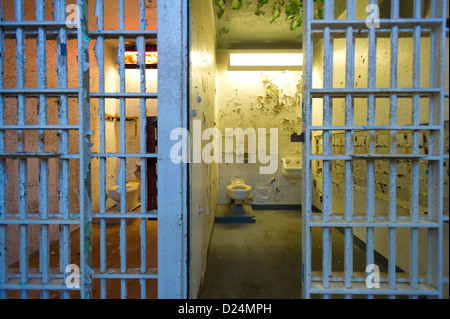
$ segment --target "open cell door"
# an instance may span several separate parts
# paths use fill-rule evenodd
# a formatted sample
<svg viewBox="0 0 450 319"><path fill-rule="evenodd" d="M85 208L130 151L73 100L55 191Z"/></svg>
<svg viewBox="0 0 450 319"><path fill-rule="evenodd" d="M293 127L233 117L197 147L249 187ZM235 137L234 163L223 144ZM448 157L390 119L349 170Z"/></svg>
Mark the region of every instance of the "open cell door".
<svg viewBox="0 0 450 319"><path fill-rule="evenodd" d="M421 296L442 298L448 279L444 279L443 267L448 267L448 261L444 261L444 249L448 250L448 195L444 195L444 187L448 187L448 168L448 121L448 85L446 77L446 51L448 47L447 1L410 1L407 9L402 1L370 1L362 6L361 2L353 0L343 1L325 0L323 16L315 14L315 0L303 1L304 88L303 130L306 134L303 149L304 176L303 199L303 257L303 298L368 297L395 298L402 295L417 298ZM355 242L362 243L367 263L360 269L354 264ZM314 234L320 238L321 255L313 256ZM344 242L339 244L334 241L332 230L337 229L344 233ZM341 249L342 260L336 261L332 252ZM312 206L321 207L321 213L314 213ZM339 8L345 9L338 15Z"/></svg>

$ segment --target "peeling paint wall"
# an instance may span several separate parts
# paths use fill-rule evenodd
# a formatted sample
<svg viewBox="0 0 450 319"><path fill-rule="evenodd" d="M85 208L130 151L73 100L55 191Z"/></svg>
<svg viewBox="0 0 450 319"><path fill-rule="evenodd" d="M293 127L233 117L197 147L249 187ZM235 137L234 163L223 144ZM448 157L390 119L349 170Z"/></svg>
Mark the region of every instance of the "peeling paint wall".
<svg viewBox="0 0 450 319"><path fill-rule="evenodd" d="M218 50L218 98L217 121L223 140L223 160L225 156L225 128L242 128L245 132L246 128L253 128L257 133L259 128L266 128L267 152L269 148L269 138L270 128L278 128L278 170L275 174L264 175L259 173L259 167L268 165L259 163L258 157L255 163L236 163L236 156L231 164L223 162L219 165L219 204L231 203L227 193L227 187L233 178L242 178L248 185L252 186L252 199L249 203L261 205L276 204L301 204L301 183L292 186L282 173L281 159L285 157L296 158L301 158L301 143L291 143L291 135L295 133L300 135L301 129L302 73L298 71L228 71L228 50ZM246 151L251 158L252 152L247 143ZM234 142L234 151L236 152L236 142Z"/></svg>
<svg viewBox="0 0 450 319"><path fill-rule="evenodd" d="M388 215L389 167L388 161L379 160L375 162L375 216L384 216ZM411 161L399 160L397 167L397 215L406 217L410 208L411 184ZM413 87L412 78L413 42L412 38L399 38L398 87ZM354 215L366 215L366 161L355 160L353 166L354 206ZM390 87L390 55L391 47L390 38L377 38L377 53L376 60L377 66L377 87ZM333 188L332 205L334 214L343 214L345 206L345 185L344 177L345 169L343 161L333 161L332 166ZM368 38L355 40L355 88L367 88L368 72ZM346 47L345 39L334 39L333 88L345 88ZM409 266L409 230L397 229L397 265L408 272ZM419 197L420 213L426 213L429 200L442 200L428 198L428 168L426 162L419 162ZM421 87L429 87L430 67L430 38L421 38ZM313 205L322 208L322 162L312 161ZM314 48L313 88L323 88L323 42L319 41ZM412 115L413 105L412 98L398 98L397 125L412 125ZM388 98L376 98L376 125L389 125L389 112L390 102ZM354 125L367 125L367 98L354 98ZM378 131L375 135L375 148L377 154L390 154L391 139L389 131ZM397 146L399 154L412 154L412 132L398 131ZM333 125L345 125L345 99L337 99L333 99ZM375 249L387 258L388 254L387 229L375 229ZM369 154L369 133L358 133L354 137L354 153L359 154ZM345 136L343 132L335 132L332 136L332 154L345 154ZM323 125L322 99L313 99L313 125ZM429 100L420 98L420 124L429 124ZM321 133L317 132L312 141L312 151L322 155L324 141ZM448 160L444 169L444 212L448 213ZM428 154L430 136L421 132L419 140L420 154ZM446 99L445 112L446 129L444 151L448 154L448 130L449 112L448 99ZM421 230L419 236L421 254L426 251L426 233ZM448 224L444 224L445 253L448 257ZM367 2L357 4L358 14L364 18ZM362 240L366 240L365 230L356 228L354 234ZM426 271L426 261L423 257L419 262L419 272ZM448 274L448 258L444 258L445 263L444 272ZM448 79L448 64L445 71ZM448 49L446 60L448 62Z"/></svg>
<svg viewBox="0 0 450 319"><path fill-rule="evenodd" d="M191 15L190 37L190 124L192 129L194 120L201 120L202 130L216 127L215 115L216 93L216 54L215 31L212 1L194 0L190 2ZM207 253L212 230L217 202L217 176L218 172L216 163L207 164L203 162L190 164L191 230L190 229L191 297L195 298L206 270ZM203 148L209 141L202 141ZM193 136L191 128L191 146Z"/></svg>

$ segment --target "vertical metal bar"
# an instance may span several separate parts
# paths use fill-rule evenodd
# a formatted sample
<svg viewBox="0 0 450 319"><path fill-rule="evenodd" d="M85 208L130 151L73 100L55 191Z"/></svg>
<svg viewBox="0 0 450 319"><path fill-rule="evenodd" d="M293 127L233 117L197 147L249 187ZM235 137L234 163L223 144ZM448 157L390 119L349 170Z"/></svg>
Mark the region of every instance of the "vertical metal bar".
<svg viewBox="0 0 450 319"><path fill-rule="evenodd" d="M47 73L46 67L47 63L46 50L46 41L45 30L42 26L38 31L38 44L37 61L38 77L37 84L39 89L46 89L47 85ZM39 159L39 210L44 220L48 218L48 159ZM40 251L39 255L40 259L40 270L42 273L42 283L45 284L49 282L49 225L42 225L40 231ZM38 123L41 125L47 125L47 99L45 95L40 95L39 100ZM45 21L45 0L36 0L36 20L41 22ZM44 130L38 130L38 152L45 153L45 146L44 142L45 134ZM49 291L44 289L41 293L41 299L48 299L49 295Z"/></svg>
<svg viewBox="0 0 450 319"><path fill-rule="evenodd" d="M435 11L441 13L442 22L438 30L436 46L438 47L436 61L440 61L436 65L435 69L431 71L436 73L436 86L440 87L440 94L436 97L437 103L440 107L439 112L435 112L435 122L440 124L439 147L439 152L440 160L436 162L434 172L435 188L433 192L437 198L443 198L444 194L443 188L444 186L444 140L445 130L444 126L445 116L445 96L446 72L444 72L446 64L447 36L447 19L448 1L438 1L436 5L437 7ZM438 232L435 237L434 254L433 258L435 262L433 284L438 290L439 294L439 298L443 298L443 213L443 200L435 201L435 206L433 210L433 214L435 219L439 224Z"/></svg>
<svg viewBox="0 0 450 319"><path fill-rule="evenodd" d="M419 216L419 163L416 159L412 161L411 190L411 213L413 222L418 222ZM416 290L418 286L418 228L411 228L411 235L410 265L411 287ZM414 41L413 58L413 88L420 88L420 64L421 34L421 28L419 24L414 27L413 43ZM419 94L413 94L413 125L420 125L420 98ZM419 130L413 130L413 154L419 155ZM414 5L414 15L416 19L420 19L422 14L422 0L415 0Z"/></svg>
<svg viewBox="0 0 450 319"><path fill-rule="evenodd" d="M121 195L121 205L120 210L122 214L125 214L127 210L126 205L126 158L120 158L120 168L118 186L119 192ZM119 52L118 56L119 62L119 79L120 93L126 93L125 76L125 61L124 57L125 47L125 40L123 36L119 36ZM126 103L125 98L121 97L120 100L120 152L125 155L126 152ZM122 218L120 221L120 242L121 272L125 273L127 268L126 261L127 254L126 247L126 219ZM124 0L119 0L119 30L125 30ZM126 279L121 279L121 298L126 299L127 294Z"/></svg>
<svg viewBox="0 0 450 319"><path fill-rule="evenodd" d="M347 227L344 234L345 238L345 242L344 265L345 268L344 273L344 282L346 289L351 287L353 271L353 228ZM345 206L345 222L351 222L353 214L353 171L352 162L353 161L349 160L345 162ZM346 155L349 155L353 153L353 143L348 141L346 138ZM345 296L347 299L352 298L352 295L349 294ZM346 135L352 135L349 131ZM348 121L353 121L353 118Z"/></svg>
<svg viewBox="0 0 450 319"><path fill-rule="evenodd" d="M374 222L375 206L375 169L374 160L369 159L367 163L367 218L369 223ZM375 27L369 28L368 51L369 58L368 67L368 88L372 89L376 88L376 54L377 52ZM374 264L374 227L367 227L367 240L366 261L367 265ZM375 113L376 115L375 106L375 96L371 93L368 97L368 125L371 126L375 125ZM375 154L375 131L371 130L369 134L369 154ZM377 5L378 0L369 0L370 4ZM371 298L374 296L369 294L367 298Z"/></svg>
<svg viewBox="0 0 450 319"><path fill-rule="evenodd" d="M354 62L354 56L355 44L353 36L353 27L349 26L346 31L346 88L350 89L354 88L354 79L355 75ZM346 201L345 208L345 218L346 222L350 222L353 214L353 172L352 161L346 161L345 166L346 177L345 180L345 197ZM353 228L345 228L345 268L344 279L346 287L350 287L353 270ZM346 125L354 125L354 119L353 98L351 94L347 94L345 98L345 121ZM346 155L354 153L353 146L353 132L348 130L345 133L345 149ZM354 0L349 0L347 3L347 19L355 19L355 4ZM347 294L346 298L352 297Z"/></svg>
<svg viewBox="0 0 450 319"><path fill-rule="evenodd" d="M312 189L311 166L311 136L312 116L311 112L312 108L312 100L311 96L313 68L312 69L313 53L313 48L311 24L313 17L313 9L314 5L312 0L307 0L304 4L304 12L303 29L305 42L303 41L304 62L305 68L303 87L303 103L304 107L303 112L303 131L305 135L305 141L302 146L303 162L304 163L303 178L304 183L302 189L303 189L302 208L302 279L303 283L302 288L302 296L305 300L310 298L311 274L311 231L310 222L312 207Z"/></svg>
<svg viewBox="0 0 450 319"><path fill-rule="evenodd" d="M355 0L347 0L347 20L354 20L356 17L356 4Z"/></svg>
<svg viewBox="0 0 450 319"><path fill-rule="evenodd" d="M188 1L168 0L157 2L158 30L158 109L163 111L158 112L158 160L157 164L158 176L165 176L158 180L158 199L157 203L158 211L158 297L164 299L188 298L186 271L187 256L185 247L187 232L187 196L188 192L187 181L187 163L174 164L170 158L170 133L174 128L187 127L188 111L187 91L189 82L187 75L188 24L189 6ZM174 19L166 19L170 15Z"/></svg>
<svg viewBox="0 0 450 319"><path fill-rule="evenodd" d="M437 63L435 71L440 77L436 76L436 81L441 89L439 96L440 113L439 114L440 131L439 140L439 151L440 159L438 163L439 167L436 171L438 175L435 179L439 181L436 193L438 194L437 198L444 198L444 158L445 114L445 86L447 78L446 72L444 72L446 65L446 50L448 50L448 35L447 31L448 27L448 8L449 2L448 1L439 1L439 7L435 10L442 13L442 23L439 29L439 39L437 42L437 46L440 50L438 52L437 59L440 63ZM437 287L439 294L439 298L443 298L443 256L444 228L443 224L444 220L444 201L440 200L436 205L437 219L439 223L439 228L436 240L437 255L435 259L437 263L435 274L436 274L435 286Z"/></svg>
<svg viewBox="0 0 450 319"><path fill-rule="evenodd" d="M137 37L138 62L140 71L140 93L146 93L146 56L145 54L146 42L144 37ZM141 97L140 102L140 152L144 155L147 151L147 136L146 132L147 120L147 116L146 99ZM146 230L147 226L147 219L142 218L140 227L141 243L141 272L145 273L147 269L147 234ZM141 160L141 212L144 213L147 211L147 183L146 178L147 166L147 160L143 158ZM146 13L145 4L145 0L139 0L139 30L145 30L147 23L145 15ZM141 299L146 299L146 279L140 279L141 291Z"/></svg>
<svg viewBox="0 0 450 319"><path fill-rule="evenodd" d="M0 225L0 284L4 284L7 280L8 265L7 260L7 225ZM6 160L0 158L0 219L6 219L6 187L7 183L6 166ZM4 70L4 29L0 27L0 89L4 88L3 78ZM0 125L4 125L5 112L4 107L5 107L3 95L0 94ZM4 130L0 130L0 154L5 152ZM8 295L8 291L0 288L0 299L6 299ZM2 4L0 0L0 21L3 21Z"/></svg>
<svg viewBox="0 0 450 319"><path fill-rule="evenodd" d="M97 42L95 46L95 51L99 72L99 93L105 93L105 81L104 44L104 37L102 36L97 37ZM99 174L100 188L100 213L102 214L106 213L106 158L100 158ZM100 97L99 102L98 117L99 115L99 147L100 153L106 153L106 148L105 144L106 139L105 128L105 99ZM102 217L100 220L100 273L106 273L106 220ZM104 31L104 0L98 0L96 3L97 27L98 31ZM104 278L100 278L100 291L101 299L107 299L106 292L107 280Z"/></svg>
<svg viewBox="0 0 450 319"><path fill-rule="evenodd" d="M345 201L345 222L351 222L353 214L353 173L352 160L345 161ZM345 230L345 255L344 253L345 258L344 262L345 270L344 269L345 275L345 285L348 289L351 286L353 270L353 229L348 226ZM347 155L353 153L352 132L348 131L345 133L346 137L346 145L345 150ZM353 125L348 123L353 119L347 117L347 125ZM352 108L346 112L347 114L352 113ZM351 298L353 295L346 295L346 298Z"/></svg>
<svg viewBox="0 0 450 319"><path fill-rule="evenodd" d="M185 67L189 62L189 29L190 3L184 0L181 4L181 12L183 12L180 19L182 28L181 39L181 61L184 66L181 70L181 74L184 79L182 88L186 93L182 95L180 112L181 118L181 127L189 127L189 119L190 115L189 106L189 86L190 80L188 76L189 74ZM189 216L189 210L187 206L189 201L189 189L187 186L189 181L187 165L182 167L181 184L186 186L182 186L182 194L181 199L183 202L183 211L181 216L182 220L188 220ZM188 259L189 241L183 239L189 236L188 228L190 223L183 222L181 230L182 238L180 248L182 252L181 262L185 265L189 264ZM183 267L181 280L182 286L181 296L187 299L190 295L188 291L188 286L189 279L188 277L190 266ZM156 187L156 181L152 183L152 187ZM160 197L158 192L158 198Z"/></svg>
<svg viewBox="0 0 450 319"><path fill-rule="evenodd" d="M79 15L79 26L77 30L78 71L78 84L79 94L78 98L79 106L79 124L80 128L79 133L80 173L79 178L80 218L81 222L80 233L80 245L81 299L90 299L92 296L92 246L91 239L92 225L91 194L91 174L90 167L91 163L90 132L90 95L89 52L89 41L88 28L89 24L88 17L88 4L86 0L77 0L77 4Z"/></svg>
<svg viewBox="0 0 450 319"><path fill-rule="evenodd" d="M19 90L25 88L25 40L23 28L16 28L16 51L17 87ZM25 220L27 217L27 159L19 159L19 209L20 219ZM28 280L29 263L28 258L28 225L20 225L20 263L21 283L26 284ZM18 94L18 106L17 117L19 125L26 125L26 102L24 94ZM16 20L20 22L24 21L23 0L15 0ZM18 130L18 152L25 152L25 138L23 130ZM28 290L21 290L21 298L28 298Z"/></svg>
<svg viewBox="0 0 450 319"><path fill-rule="evenodd" d="M350 223L353 215L353 164L351 160L345 161L345 221ZM353 271L353 229L348 226L345 230L345 251L344 258L345 256L344 265L345 268L344 273L344 281L345 287L350 288ZM354 112L352 100L346 96L345 121L346 125L349 126L354 124ZM349 156L354 153L353 142L353 132L347 130L345 133L345 154ZM353 87L353 81L350 74L345 75L351 78L347 81L346 85ZM347 299L352 298L352 295L349 294L345 296ZM351 70L347 70L348 73Z"/></svg>
<svg viewBox="0 0 450 319"><path fill-rule="evenodd" d="M396 160L390 160L389 165L389 218L390 222L395 222L397 218L396 215L396 195L397 185L396 180L397 176L396 169ZM391 36L391 63L390 86L392 88L397 88L398 84L398 26L396 25L392 27ZM389 289L395 289L396 285L396 228L392 226L389 230L389 263L388 267L389 277ZM397 126L397 103L398 99L396 94L392 94L390 98L390 126ZM393 19L399 19L399 0L392 0L391 17ZM391 133L391 154L397 154L397 131L392 130ZM390 298L395 298L395 295L390 295Z"/></svg>
<svg viewBox="0 0 450 319"><path fill-rule="evenodd" d="M332 88L333 84L333 50L330 27L326 26L324 32L324 59L323 64L324 88ZM332 186L331 161L325 160L323 162L323 218L324 222L328 222L330 217L332 214ZM331 229L328 227L324 227L322 237L323 269L322 273L323 279L323 284L324 288L329 288L329 280L331 276L332 266L332 246ZM323 101L323 125L327 127L332 127L332 117L331 100L329 95L325 95ZM323 135L323 155L328 156L332 155L330 135L330 130L324 130ZM325 1L325 19L332 19L332 15L334 15L334 1ZM329 295L325 293L324 298L329 298Z"/></svg>
<svg viewBox="0 0 450 319"><path fill-rule="evenodd" d="M67 45L68 47L67 30L64 28L60 28L59 31L57 45L57 76L58 88L63 89L68 88L68 74ZM70 203L69 194L69 160L65 159L59 159L59 209L65 219L69 218ZM62 225L60 232L60 271L64 273L66 268L70 263L70 225ZM67 95L62 94L59 99L58 118L58 123L64 125L68 125L68 99ZM55 3L55 17L57 22L64 22L66 19L66 0L57 0ZM59 131L59 152L65 154L69 154L69 137L67 129ZM70 296L69 291L61 291L61 298L66 299Z"/></svg>
<svg viewBox="0 0 450 319"><path fill-rule="evenodd" d="M427 267L427 282L429 285L433 285L433 276L435 259L434 258L435 254L434 247L437 233L435 229L429 229L427 233L428 246ZM440 85L436 80L437 47L436 49L437 41L437 33L440 33L432 29L430 35L430 76L429 87L435 87ZM428 218L431 222L435 217L435 205L433 200L434 196L435 183L440 183L436 181L434 171L435 163L429 162L428 165ZM439 100L435 95L429 98L429 125L436 125L436 104L439 105ZM439 136L434 132L430 132L428 136L428 150L430 155L434 155L438 152L435 147L435 142L439 140ZM436 0L431 0L431 18L437 18L436 10L437 8Z"/></svg>

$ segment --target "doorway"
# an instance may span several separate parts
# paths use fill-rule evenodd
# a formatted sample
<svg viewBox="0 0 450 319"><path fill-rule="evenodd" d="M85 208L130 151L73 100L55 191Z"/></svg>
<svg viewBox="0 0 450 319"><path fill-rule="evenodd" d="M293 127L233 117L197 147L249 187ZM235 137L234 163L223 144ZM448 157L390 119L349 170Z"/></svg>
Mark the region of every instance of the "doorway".
<svg viewBox="0 0 450 319"><path fill-rule="evenodd" d="M264 1L253 4L236 1L236 7L223 6L220 0L201 6L191 1L191 79L190 120L200 119L205 127L215 127L226 138L225 128L277 127L280 133L278 137L279 154L285 144L289 154L279 155L279 171L273 176L260 176L256 167L246 163L233 164L221 162L191 165L192 190L191 215L191 270L191 296L206 296L199 287L212 288L207 282L209 265L219 265L220 251L231 250L233 240L226 237L238 232L243 246L253 225L217 225L216 218L230 202L226 190L231 178L241 178L252 187L253 196L247 201L254 208L257 226L259 215L266 212L281 216L286 205L298 210L297 242L301 247L301 258L297 269L303 298L389 298L405 295L413 298L448 295L448 267L443 258L448 251L448 226L444 206L448 207L448 198L439 199L449 177L441 170L448 165L448 150L444 147L448 134L448 116L445 112L447 82L443 76L448 68L443 57L448 55L448 41L445 34L445 18L437 12L447 12L447 5L416 0L412 12L403 1L360 2L356 1L325 1L323 6L313 1L303 1L303 28L293 28L291 21L277 18L279 12L289 15L279 1ZM302 73L298 82L292 78L286 82L298 88L294 94L263 70L230 70L229 53L236 50L267 50L300 49L304 57ZM282 172L283 156L302 159L302 181L297 189L289 185L289 180ZM373 265L380 273L380 289L371 289L366 285L367 267ZM367 7L374 4L384 27L367 27ZM230 286L240 274L231 270L223 272L231 296L240 289ZM203 141L202 148L214 140L209 136ZM253 82L251 72L256 72L260 82ZM280 270L264 276L279 276ZM287 69L282 74L288 79L291 75ZM431 151L430 138L437 143ZM280 114L285 115L281 124L277 118ZM278 30L287 24L287 32ZM425 26L428 22L433 24L430 30ZM412 53L406 56L401 55L405 50ZM413 25L407 25L411 19L416 19ZM219 231L221 240L214 241ZM287 110L292 110L292 114L283 114ZM219 271L211 271L213 278ZM428 200L429 194L437 200Z"/></svg>

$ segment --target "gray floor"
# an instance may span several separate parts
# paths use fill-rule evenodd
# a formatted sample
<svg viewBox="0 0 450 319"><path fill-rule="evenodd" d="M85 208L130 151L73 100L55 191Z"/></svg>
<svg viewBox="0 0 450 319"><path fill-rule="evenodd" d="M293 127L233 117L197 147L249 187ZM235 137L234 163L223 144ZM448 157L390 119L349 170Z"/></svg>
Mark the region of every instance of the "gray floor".
<svg viewBox="0 0 450 319"><path fill-rule="evenodd" d="M257 222L253 224L245 223L215 224L211 239L206 272L199 298L207 299L284 299L301 298L301 211L253 211ZM338 229L332 229L332 241L333 271L343 271L344 236ZM313 270L321 270L322 236L320 229L312 232L312 242ZM353 250L354 256L354 271L365 272L365 251L359 247L355 245ZM228 207L219 206L218 213Z"/></svg>

